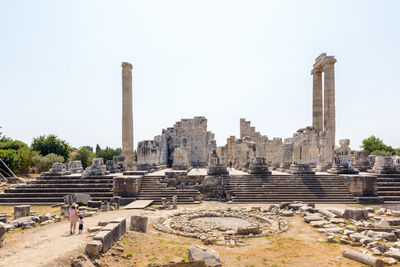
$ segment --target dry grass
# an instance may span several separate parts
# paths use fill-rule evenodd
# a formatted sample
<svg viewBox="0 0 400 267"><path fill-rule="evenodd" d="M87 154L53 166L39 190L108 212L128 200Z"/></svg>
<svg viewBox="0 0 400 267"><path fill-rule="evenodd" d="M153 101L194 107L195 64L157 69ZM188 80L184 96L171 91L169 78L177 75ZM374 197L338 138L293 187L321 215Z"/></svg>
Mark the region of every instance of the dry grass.
<svg viewBox="0 0 400 267"><path fill-rule="evenodd" d="M42 206L31 206L30 210L32 211L36 211L36 213L40 215L50 213L54 215L59 215L60 213L60 207ZM0 214L3 213L7 213L8 215L12 215L14 211L14 206L0 206Z"/></svg>
<svg viewBox="0 0 400 267"><path fill-rule="evenodd" d="M317 232L316 229L304 223L299 215L289 219L290 228L288 232L278 235L259 238L248 238L244 239L245 245L240 247L218 246L214 245L210 246L218 252L223 266L252 266L256 267L261 266L363 266L356 262L342 257L341 254L342 249L350 247L334 243L327 243L324 235ZM145 266L159 264L165 264L177 257L181 257L187 260L188 252L189 248L194 245L203 245L198 239L193 239L157 232L150 226L147 234L139 233L129 233L122 240L124 247L124 252L117 252L111 249L102 260L111 266L127 266L131 264L134 266Z"/></svg>

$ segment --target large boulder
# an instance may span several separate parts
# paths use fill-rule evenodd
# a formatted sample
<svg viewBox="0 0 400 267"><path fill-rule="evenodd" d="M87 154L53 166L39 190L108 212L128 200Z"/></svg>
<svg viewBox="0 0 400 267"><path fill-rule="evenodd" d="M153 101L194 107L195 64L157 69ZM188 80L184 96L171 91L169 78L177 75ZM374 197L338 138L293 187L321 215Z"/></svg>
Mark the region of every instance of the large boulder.
<svg viewBox="0 0 400 267"><path fill-rule="evenodd" d="M207 266L222 266L220 260L219 255L215 250L211 248L207 248L200 246L194 246L189 249L189 253L188 258L191 261L203 261L205 262Z"/></svg>

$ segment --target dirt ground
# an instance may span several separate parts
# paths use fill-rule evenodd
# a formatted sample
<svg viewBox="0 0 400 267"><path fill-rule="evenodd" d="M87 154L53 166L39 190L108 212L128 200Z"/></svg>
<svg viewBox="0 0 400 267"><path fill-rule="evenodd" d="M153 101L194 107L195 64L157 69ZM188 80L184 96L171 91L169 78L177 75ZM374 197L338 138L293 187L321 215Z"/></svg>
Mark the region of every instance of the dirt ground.
<svg viewBox="0 0 400 267"><path fill-rule="evenodd" d="M175 211L122 210L100 213L84 219L85 230L83 234L69 235L69 225L67 220L56 223L23 231L19 230L10 235L6 235L4 247L0 249L0 266L70 266L69 258L84 254L85 244L92 238L86 229L95 226L98 222L123 217L127 218L128 225L132 215L149 216L148 234L128 232L122 240L124 251L120 253L112 249L100 260L112 266L147 266L151 264L164 264L177 257L187 258L189 249L193 244L202 245L201 241L197 239L187 238L159 232L152 227L158 216L163 216ZM338 244L326 243L326 237L322 234L318 233L316 229L303 222L301 216L286 218L289 223L289 231L278 235L260 238L246 238L243 246L212 246L220 255L223 266L363 266L357 262L341 257L342 249L351 247ZM245 204L234 205L216 202L205 202L199 205L183 205L178 207L179 210L204 209L211 209L221 207L247 207L260 206L265 207L269 205ZM345 205L316 205L320 207L327 206L341 208L345 208ZM84 266L93 266L87 261ZM0 207L0 211L6 209L10 207ZM33 210L39 211L36 207L32 207Z"/></svg>

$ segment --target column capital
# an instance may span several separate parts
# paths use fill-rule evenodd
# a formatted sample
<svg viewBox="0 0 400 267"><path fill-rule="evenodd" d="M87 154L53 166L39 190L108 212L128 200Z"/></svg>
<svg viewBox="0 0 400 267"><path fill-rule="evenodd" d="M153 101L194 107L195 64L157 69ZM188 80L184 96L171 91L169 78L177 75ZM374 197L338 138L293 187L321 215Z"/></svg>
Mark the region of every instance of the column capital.
<svg viewBox="0 0 400 267"><path fill-rule="evenodd" d="M335 56L327 56L326 58L325 56L324 65L330 64L334 64L338 61L333 57Z"/></svg>
<svg viewBox="0 0 400 267"><path fill-rule="evenodd" d="M131 66L133 65L127 62L122 62L121 66L122 66L123 69L127 68L132 69L133 67Z"/></svg>
<svg viewBox="0 0 400 267"><path fill-rule="evenodd" d="M319 67L314 67L311 72L311 75L315 75L316 74L324 72L323 71L323 70L322 66L317 66Z"/></svg>

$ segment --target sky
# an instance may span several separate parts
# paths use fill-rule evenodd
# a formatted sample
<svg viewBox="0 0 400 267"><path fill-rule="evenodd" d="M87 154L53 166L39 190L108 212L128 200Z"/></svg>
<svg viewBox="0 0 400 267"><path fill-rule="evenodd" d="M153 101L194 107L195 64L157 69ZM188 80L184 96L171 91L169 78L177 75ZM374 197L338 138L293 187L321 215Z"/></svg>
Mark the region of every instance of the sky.
<svg viewBox="0 0 400 267"><path fill-rule="evenodd" d="M175 0L145 1L74 1L12 1L0 0L0 125L5 135L31 144L33 138L45 134L55 134L75 147L95 145L121 147L122 86L121 75L121 62L130 62L133 66L134 143L150 139L183 118L205 116L208 120L208 129L215 133L218 147L224 145L230 135L239 136L239 120L246 117L262 134L270 137L291 137L296 130L312 124L312 66L316 57L322 53L335 56L336 110L336 140L350 138L352 149L359 149L362 140L372 134L381 138L389 145L400 148L400 88L399 84L400 40L400 1L307 1L235 1L231 0L207 1Z"/></svg>

